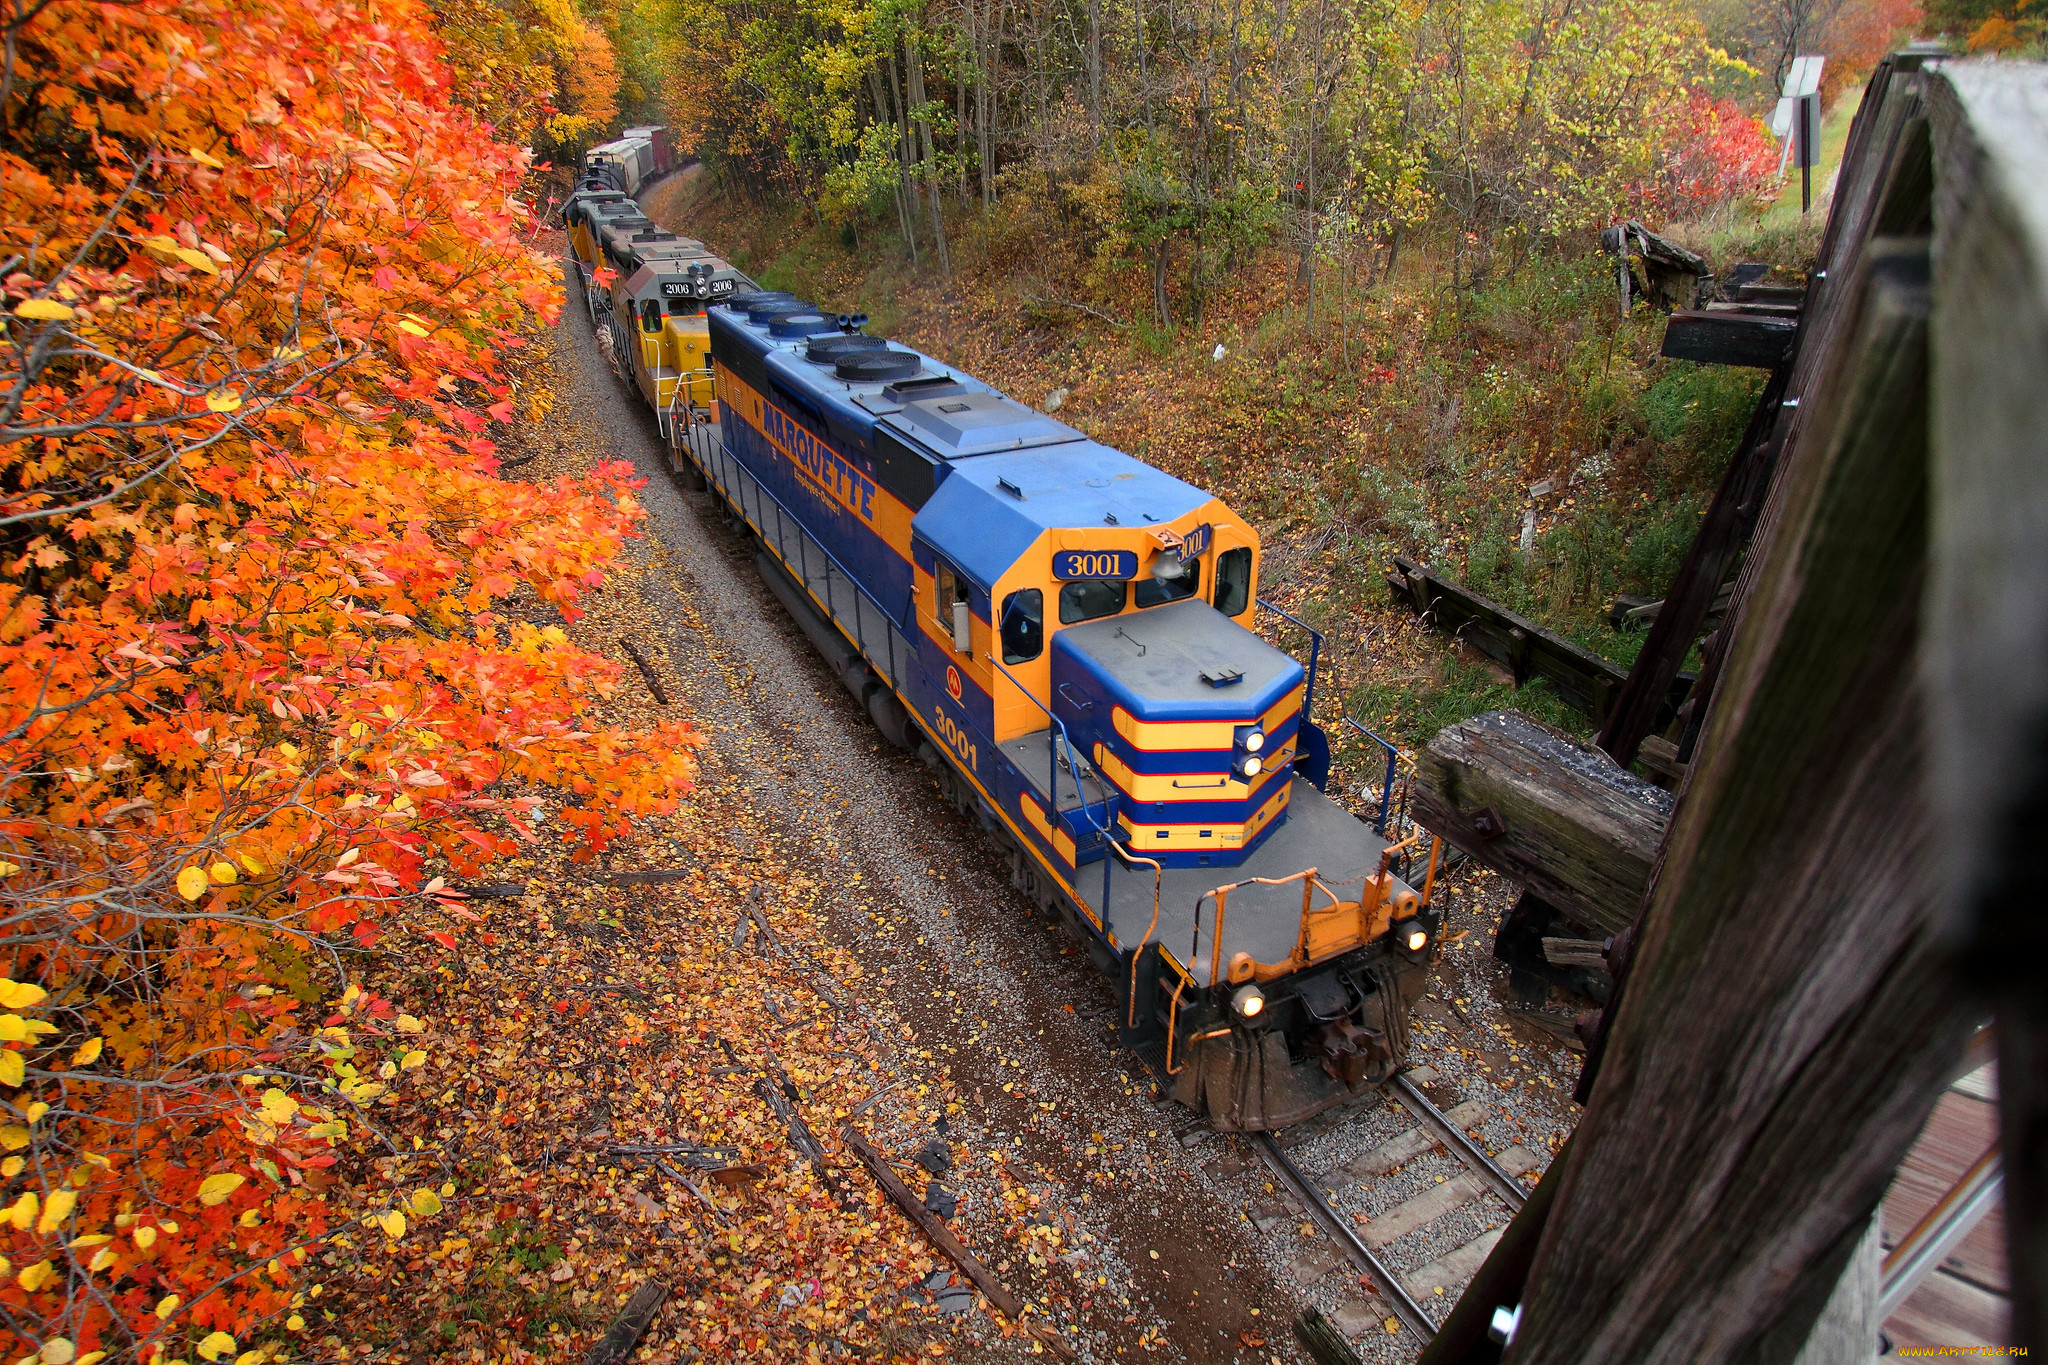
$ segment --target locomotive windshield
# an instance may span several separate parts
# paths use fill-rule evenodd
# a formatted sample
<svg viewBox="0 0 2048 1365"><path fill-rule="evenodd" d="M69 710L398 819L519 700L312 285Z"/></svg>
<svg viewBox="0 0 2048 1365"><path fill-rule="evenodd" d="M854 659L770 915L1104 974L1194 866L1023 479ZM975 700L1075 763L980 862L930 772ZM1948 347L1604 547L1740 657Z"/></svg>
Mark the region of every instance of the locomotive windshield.
<svg viewBox="0 0 2048 1365"><path fill-rule="evenodd" d="M1114 579L1086 579L1067 582L1062 585L1059 596L1059 615L1062 624L1072 624L1120 613L1126 604L1126 582Z"/></svg>
<svg viewBox="0 0 2048 1365"><path fill-rule="evenodd" d="M1201 563L1198 558L1182 565L1178 576L1167 578L1148 576L1137 581L1135 592L1136 606L1141 609L1151 607L1197 595L1200 588Z"/></svg>

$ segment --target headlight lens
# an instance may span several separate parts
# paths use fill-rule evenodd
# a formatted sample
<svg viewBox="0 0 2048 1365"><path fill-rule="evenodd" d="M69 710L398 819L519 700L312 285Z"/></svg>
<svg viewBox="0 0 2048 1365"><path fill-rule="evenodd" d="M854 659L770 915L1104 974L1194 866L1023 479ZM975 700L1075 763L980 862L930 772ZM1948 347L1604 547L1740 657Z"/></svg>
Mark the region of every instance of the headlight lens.
<svg viewBox="0 0 2048 1365"><path fill-rule="evenodd" d="M1253 1018L1260 1014L1265 1006L1265 996L1256 984L1247 984L1236 991L1232 998L1232 1007L1243 1017L1247 1019Z"/></svg>
<svg viewBox="0 0 2048 1365"><path fill-rule="evenodd" d="M1243 759L1240 770L1246 778L1256 777L1262 770L1263 766L1261 759L1254 755Z"/></svg>
<svg viewBox="0 0 2048 1365"><path fill-rule="evenodd" d="M1427 931L1418 926L1409 930L1407 936L1406 945L1410 951L1420 951L1427 945L1428 939Z"/></svg>
<svg viewBox="0 0 2048 1365"><path fill-rule="evenodd" d="M1396 945L1411 954L1421 954L1429 947L1430 933L1428 925L1418 918L1406 918L1391 924L1391 935Z"/></svg>
<svg viewBox="0 0 2048 1365"><path fill-rule="evenodd" d="M1255 754L1262 751L1265 740L1264 733L1257 731L1253 731L1245 735L1243 742L1243 746L1247 752Z"/></svg>

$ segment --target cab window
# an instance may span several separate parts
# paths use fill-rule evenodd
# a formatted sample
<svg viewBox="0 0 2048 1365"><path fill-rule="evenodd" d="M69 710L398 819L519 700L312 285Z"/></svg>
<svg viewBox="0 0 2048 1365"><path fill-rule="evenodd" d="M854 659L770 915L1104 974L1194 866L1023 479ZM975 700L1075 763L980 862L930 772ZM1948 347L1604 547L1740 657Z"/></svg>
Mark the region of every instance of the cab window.
<svg viewBox="0 0 2048 1365"><path fill-rule="evenodd" d="M1042 654L1044 640L1042 591L1036 587L1011 593L1004 599L1001 617L1002 656L1004 664L1017 664L1034 660Z"/></svg>
<svg viewBox="0 0 2048 1365"><path fill-rule="evenodd" d="M696 300L680 298L668 299L668 312L671 317L699 317L704 315L703 305Z"/></svg>
<svg viewBox="0 0 2048 1365"><path fill-rule="evenodd" d="M1149 575L1137 581L1135 591L1135 604L1141 609L1183 599L1198 594L1201 586L1201 561L1197 559L1184 565L1182 574L1176 578L1162 580Z"/></svg>
<svg viewBox="0 0 2048 1365"><path fill-rule="evenodd" d="M659 300L649 299L640 304L641 323L643 331L651 333L660 332L662 325L662 308Z"/></svg>
<svg viewBox="0 0 2048 1365"><path fill-rule="evenodd" d="M934 615L945 630L950 631L953 618L953 603L970 601L967 585L948 566L942 563L936 567L935 582Z"/></svg>
<svg viewBox="0 0 2048 1365"><path fill-rule="evenodd" d="M1121 580L1073 580L1062 585L1059 596L1059 619L1064 624L1072 624L1115 614L1123 611L1127 598L1127 584Z"/></svg>
<svg viewBox="0 0 2048 1365"><path fill-rule="evenodd" d="M1216 610L1227 616L1237 616L1243 614L1250 604L1252 561L1252 553L1250 547L1239 547L1225 551L1218 556L1214 604Z"/></svg>

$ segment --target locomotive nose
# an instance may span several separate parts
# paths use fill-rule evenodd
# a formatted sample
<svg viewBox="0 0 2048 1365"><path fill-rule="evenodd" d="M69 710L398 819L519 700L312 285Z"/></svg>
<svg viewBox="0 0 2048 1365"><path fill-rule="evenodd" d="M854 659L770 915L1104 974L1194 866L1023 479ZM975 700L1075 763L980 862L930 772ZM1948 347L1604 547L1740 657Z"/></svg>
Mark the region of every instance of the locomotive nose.
<svg viewBox="0 0 2048 1365"><path fill-rule="evenodd" d="M1235 866L1285 820L1305 674L1299 663L1199 599L1067 627L1053 638L1053 710L1119 795L1118 819L1130 848L1167 866Z"/></svg>

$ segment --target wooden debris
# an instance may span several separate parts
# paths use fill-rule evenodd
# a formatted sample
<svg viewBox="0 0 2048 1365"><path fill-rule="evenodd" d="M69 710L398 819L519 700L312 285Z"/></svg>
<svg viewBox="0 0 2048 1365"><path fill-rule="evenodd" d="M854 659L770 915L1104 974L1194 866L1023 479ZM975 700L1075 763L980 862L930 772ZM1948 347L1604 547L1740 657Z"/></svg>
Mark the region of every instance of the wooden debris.
<svg viewBox="0 0 2048 1365"><path fill-rule="evenodd" d="M670 1291L668 1285L659 1281L649 1281L638 1290L585 1359L585 1365L621 1365L629 1359L640 1340L650 1326Z"/></svg>
<svg viewBox="0 0 2048 1365"><path fill-rule="evenodd" d="M640 672L649 690L657 704L665 706L669 704L669 698L660 683L653 667L634 641L629 637L621 636L620 643Z"/></svg>
<svg viewBox="0 0 2048 1365"><path fill-rule="evenodd" d="M1342 1334L1319 1310L1311 1307L1298 1314L1294 1322L1294 1331L1297 1338L1320 1365L1362 1365L1360 1358L1352 1349Z"/></svg>
<svg viewBox="0 0 2048 1365"><path fill-rule="evenodd" d="M1028 1327L1061 1359L1074 1360L1074 1353L1059 1336L1048 1328L1024 1322L1024 1305L1001 1284L899 1178L885 1157L850 1125L841 1130L842 1138L869 1170L884 1192L969 1279L997 1310L1012 1321Z"/></svg>
<svg viewBox="0 0 2048 1365"><path fill-rule="evenodd" d="M681 868L670 868L607 874L604 880L613 885L624 886L664 884L683 880L691 875L693 869Z"/></svg>
<svg viewBox="0 0 2048 1365"><path fill-rule="evenodd" d="M1478 861L1518 883L1574 920L1605 934L1618 933L1634 920L1674 798L1615 764L1610 758L1516 712L1501 710L1447 727L1418 754L1414 798L1417 821Z"/></svg>
<svg viewBox="0 0 2048 1365"><path fill-rule="evenodd" d="M1595 940L1555 937L1543 937L1542 945L1545 958L1553 965L1566 967L1577 966L1605 970L1607 966L1605 951L1605 940Z"/></svg>
<svg viewBox="0 0 2048 1365"><path fill-rule="evenodd" d="M1665 357L1709 364L1773 369L1786 361L1799 325L1793 319L1763 312L1725 308L1712 308L1704 310L1682 310L1672 313L1660 352Z"/></svg>
<svg viewBox="0 0 2048 1365"><path fill-rule="evenodd" d="M471 899L517 899L524 896L528 889L525 883L512 883L508 882L470 885L450 884L443 889L450 891Z"/></svg>

